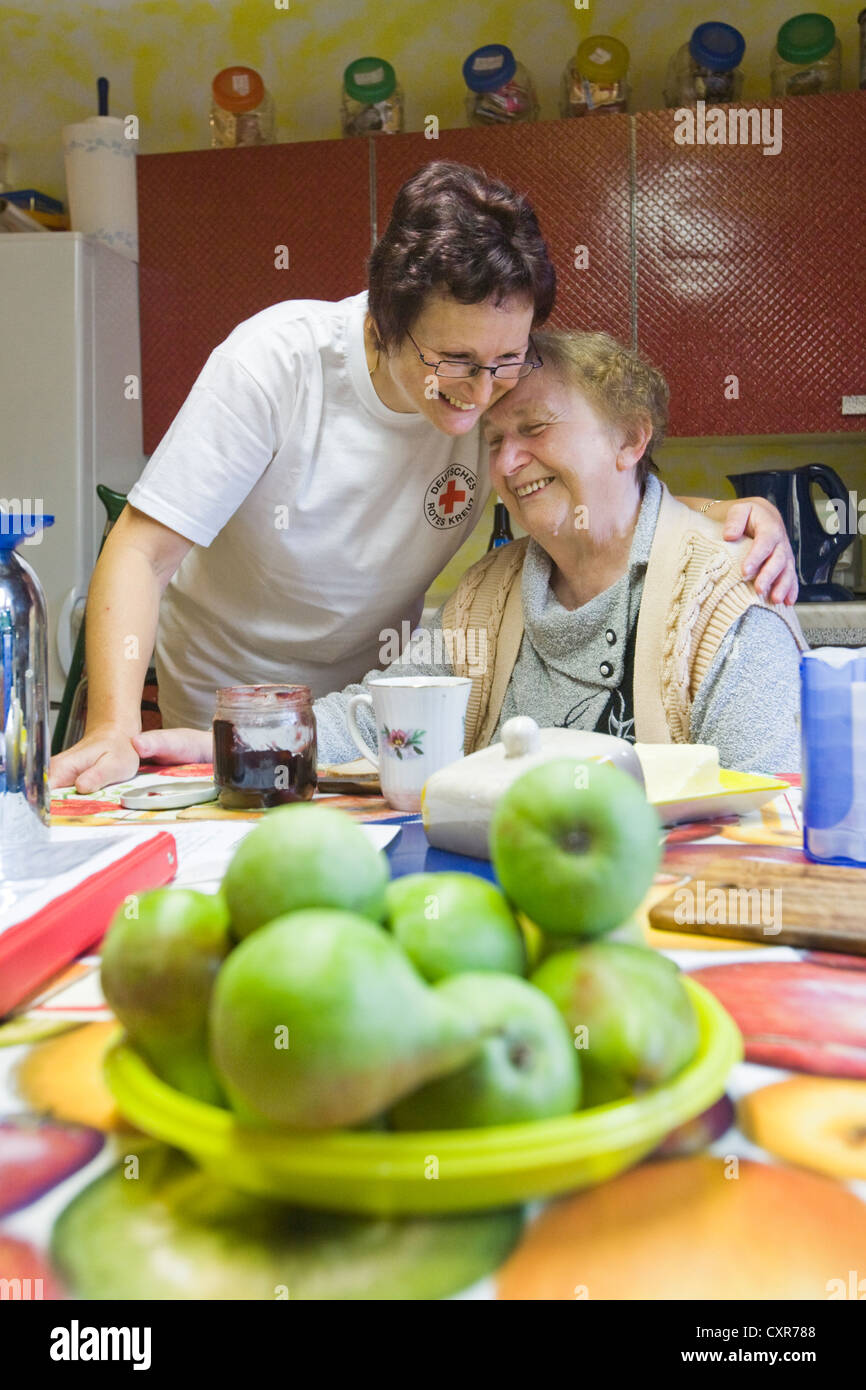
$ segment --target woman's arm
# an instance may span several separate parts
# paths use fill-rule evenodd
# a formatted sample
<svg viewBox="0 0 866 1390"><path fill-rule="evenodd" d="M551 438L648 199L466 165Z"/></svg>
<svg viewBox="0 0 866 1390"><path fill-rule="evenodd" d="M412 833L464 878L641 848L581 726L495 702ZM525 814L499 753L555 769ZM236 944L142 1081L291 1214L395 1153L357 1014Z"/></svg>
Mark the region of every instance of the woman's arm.
<svg viewBox="0 0 866 1390"><path fill-rule="evenodd" d="M773 774L799 771L800 765L800 700L799 649L784 619L768 610L752 605L728 632L695 696L690 719L690 741L716 745L723 768Z"/></svg>
<svg viewBox="0 0 866 1390"><path fill-rule="evenodd" d="M744 578L753 579L759 595L774 603L795 604L799 592L793 553L781 516L776 507L764 497L750 497L741 499L714 501L708 506L706 514L724 524L724 540L735 541L747 536L753 539L754 543L743 563ZM711 500L698 497L681 496L676 499L699 512Z"/></svg>
<svg viewBox="0 0 866 1390"><path fill-rule="evenodd" d="M354 761L358 756L358 750L349 733L346 713L350 696L368 691L370 681L390 676L447 676L453 673L441 636L441 607L432 619L430 627L417 629L404 655L384 669L372 669L360 681L316 700L313 707L317 725L317 755L319 763L339 764ZM133 735L132 743L140 758L163 764L213 761L212 732L186 728L171 728ZM358 724L371 750L376 748L375 724L370 707L361 706L358 710Z"/></svg>

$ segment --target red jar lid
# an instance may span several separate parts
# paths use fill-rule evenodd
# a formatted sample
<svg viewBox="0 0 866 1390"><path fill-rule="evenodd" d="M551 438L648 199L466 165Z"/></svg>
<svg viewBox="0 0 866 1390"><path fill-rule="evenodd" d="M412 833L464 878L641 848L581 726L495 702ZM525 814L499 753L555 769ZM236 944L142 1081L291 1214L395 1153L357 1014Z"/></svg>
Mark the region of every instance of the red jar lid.
<svg viewBox="0 0 866 1390"><path fill-rule="evenodd" d="M225 110L237 113L247 112L261 105L265 94L264 84L259 74L251 68L240 66L231 66L220 71L212 81L212 90L214 99L218 106Z"/></svg>

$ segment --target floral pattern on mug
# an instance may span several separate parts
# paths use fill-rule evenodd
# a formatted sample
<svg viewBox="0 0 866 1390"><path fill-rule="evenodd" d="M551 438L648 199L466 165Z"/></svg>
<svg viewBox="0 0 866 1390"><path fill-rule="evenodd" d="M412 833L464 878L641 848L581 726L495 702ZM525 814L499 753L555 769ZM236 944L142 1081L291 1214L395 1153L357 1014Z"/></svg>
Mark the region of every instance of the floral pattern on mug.
<svg viewBox="0 0 866 1390"><path fill-rule="evenodd" d="M423 748L420 742L426 731L422 729L409 732L397 729L391 731L384 725L382 730L385 746L402 762L404 752L412 751L419 755L423 755Z"/></svg>

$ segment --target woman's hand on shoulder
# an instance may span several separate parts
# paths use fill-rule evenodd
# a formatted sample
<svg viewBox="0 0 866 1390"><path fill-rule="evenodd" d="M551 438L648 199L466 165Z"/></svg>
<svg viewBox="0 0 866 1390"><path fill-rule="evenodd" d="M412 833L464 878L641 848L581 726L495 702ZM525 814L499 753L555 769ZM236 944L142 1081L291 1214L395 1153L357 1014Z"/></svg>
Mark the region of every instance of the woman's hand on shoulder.
<svg viewBox="0 0 866 1390"><path fill-rule="evenodd" d="M724 521L724 540L736 541L746 536L754 541L743 563L743 573L745 578L753 581L760 596L772 603L794 605L798 595L798 583L793 552L781 515L776 507L764 497L747 497L730 503Z"/></svg>

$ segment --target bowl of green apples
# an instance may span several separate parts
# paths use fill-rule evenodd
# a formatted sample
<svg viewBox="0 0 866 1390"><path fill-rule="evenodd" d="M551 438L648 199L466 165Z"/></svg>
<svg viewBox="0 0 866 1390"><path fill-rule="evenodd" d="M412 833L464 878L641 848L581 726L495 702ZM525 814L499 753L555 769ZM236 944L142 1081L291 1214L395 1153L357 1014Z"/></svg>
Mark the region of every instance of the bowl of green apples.
<svg viewBox="0 0 866 1390"><path fill-rule="evenodd" d="M623 1171L718 1101L743 1047L737 1028L718 1001L656 950L607 937L642 902L660 860L660 831L656 814L634 781L615 767L561 760L535 767L512 784L497 807L491 828L491 856L500 886L471 873L423 873L390 880L387 861L350 816L312 802L273 810L237 847L218 894L166 887L141 896L137 917L119 910L104 941L103 991L126 1032L105 1059L108 1084L123 1115L142 1131L179 1149L230 1186L302 1206L376 1216L441 1214L503 1207L597 1184Z"/></svg>

